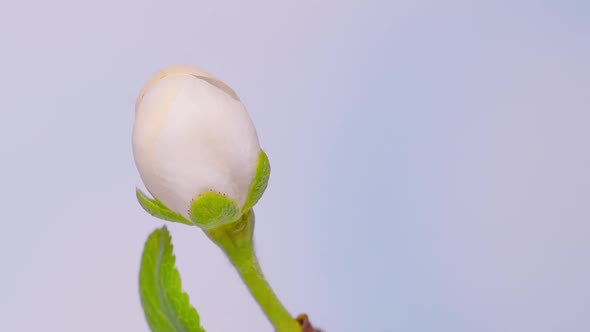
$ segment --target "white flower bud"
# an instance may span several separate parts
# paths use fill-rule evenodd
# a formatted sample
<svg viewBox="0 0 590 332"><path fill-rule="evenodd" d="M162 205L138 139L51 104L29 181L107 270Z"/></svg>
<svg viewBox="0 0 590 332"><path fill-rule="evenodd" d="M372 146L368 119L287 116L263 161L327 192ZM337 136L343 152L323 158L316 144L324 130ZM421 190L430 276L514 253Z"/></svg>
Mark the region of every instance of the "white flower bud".
<svg viewBox="0 0 590 332"><path fill-rule="evenodd" d="M207 73L197 68L189 66L173 66L157 73L143 88L136 102L135 121L133 132L133 151L135 162L143 182L150 193L168 209L190 220L192 203L202 195L211 192L222 195L235 202L240 210L250 200L249 193L256 175L261 150L255 128L244 106L234 91L224 83Z"/></svg>

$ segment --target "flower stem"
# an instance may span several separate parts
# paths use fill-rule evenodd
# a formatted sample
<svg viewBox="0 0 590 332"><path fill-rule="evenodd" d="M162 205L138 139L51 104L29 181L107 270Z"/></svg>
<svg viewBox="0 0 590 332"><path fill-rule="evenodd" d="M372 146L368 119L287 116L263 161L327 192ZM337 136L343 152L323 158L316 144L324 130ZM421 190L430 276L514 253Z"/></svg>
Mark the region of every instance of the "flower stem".
<svg viewBox="0 0 590 332"><path fill-rule="evenodd" d="M252 236L254 225L254 215L251 209L237 222L206 231L207 235L223 250L236 269L252 295L276 330L276 332L301 332L302 328L290 314L282 304L264 277L259 265L254 249Z"/></svg>
<svg viewBox="0 0 590 332"><path fill-rule="evenodd" d="M277 332L301 332L301 328L285 308L275 294L261 272L259 264L253 250L247 254L234 257L228 255L230 260L236 268L242 279L255 299L275 328Z"/></svg>

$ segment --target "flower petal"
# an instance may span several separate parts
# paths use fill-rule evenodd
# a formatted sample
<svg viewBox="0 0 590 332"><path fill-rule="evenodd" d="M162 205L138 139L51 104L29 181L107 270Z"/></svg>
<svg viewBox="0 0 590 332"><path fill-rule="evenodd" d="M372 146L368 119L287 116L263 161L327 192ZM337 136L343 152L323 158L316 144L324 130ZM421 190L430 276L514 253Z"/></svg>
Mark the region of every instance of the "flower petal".
<svg viewBox="0 0 590 332"><path fill-rule="evenodd" d="M140 174L146 186L164 205L188 218L191 201L201 194L211 191L225 195L236 201L240 206L245 203L255 172L260 149L256 131L242 103L232 95L207 80L188 74L176 74L164 77L152 83L138 102L134 132L134 153Z"/></svg>

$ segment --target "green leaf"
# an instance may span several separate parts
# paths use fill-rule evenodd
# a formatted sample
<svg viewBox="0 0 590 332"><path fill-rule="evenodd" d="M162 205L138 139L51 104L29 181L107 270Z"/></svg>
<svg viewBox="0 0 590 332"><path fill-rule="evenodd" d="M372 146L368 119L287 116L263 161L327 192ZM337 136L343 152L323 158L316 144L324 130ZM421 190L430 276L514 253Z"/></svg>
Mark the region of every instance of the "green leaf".
<svg viewBox="0 0 590 332"><path fill-rule="evenodd" d="M200 319L196 310L190 305L188 295L182 291L180 275L175 266L175 260L170 234L165 226L151 233L145 244L141 264L139 280L141 300L145 315L152 332L206 332L200 325Z"/></svg>
<svg viewBox="0 0 590 332"><path fill-rule="evenodd" d="M144 210L150 214L155 217L163 220L176 222L194 226L194 224L179 214L174 212L169 209L162 203L158 200L154 198L150 198L146 195L140 190L136 188L136 196L141 206Z"/></svg>

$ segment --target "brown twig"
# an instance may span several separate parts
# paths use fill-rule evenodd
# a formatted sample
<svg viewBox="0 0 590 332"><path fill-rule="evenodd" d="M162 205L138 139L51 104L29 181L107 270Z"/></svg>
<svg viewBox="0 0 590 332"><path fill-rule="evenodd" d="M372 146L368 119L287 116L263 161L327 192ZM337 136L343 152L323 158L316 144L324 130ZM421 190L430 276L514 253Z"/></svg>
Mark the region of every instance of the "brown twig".
<svg viewBox="0 0 590 332"><path fill-rule="evenodd" d="M303 327L302 332L322 332L321 330L313 328L309 319L307 315L305 314L300 314L300 315L296 317L296 321Z"/></svg>

